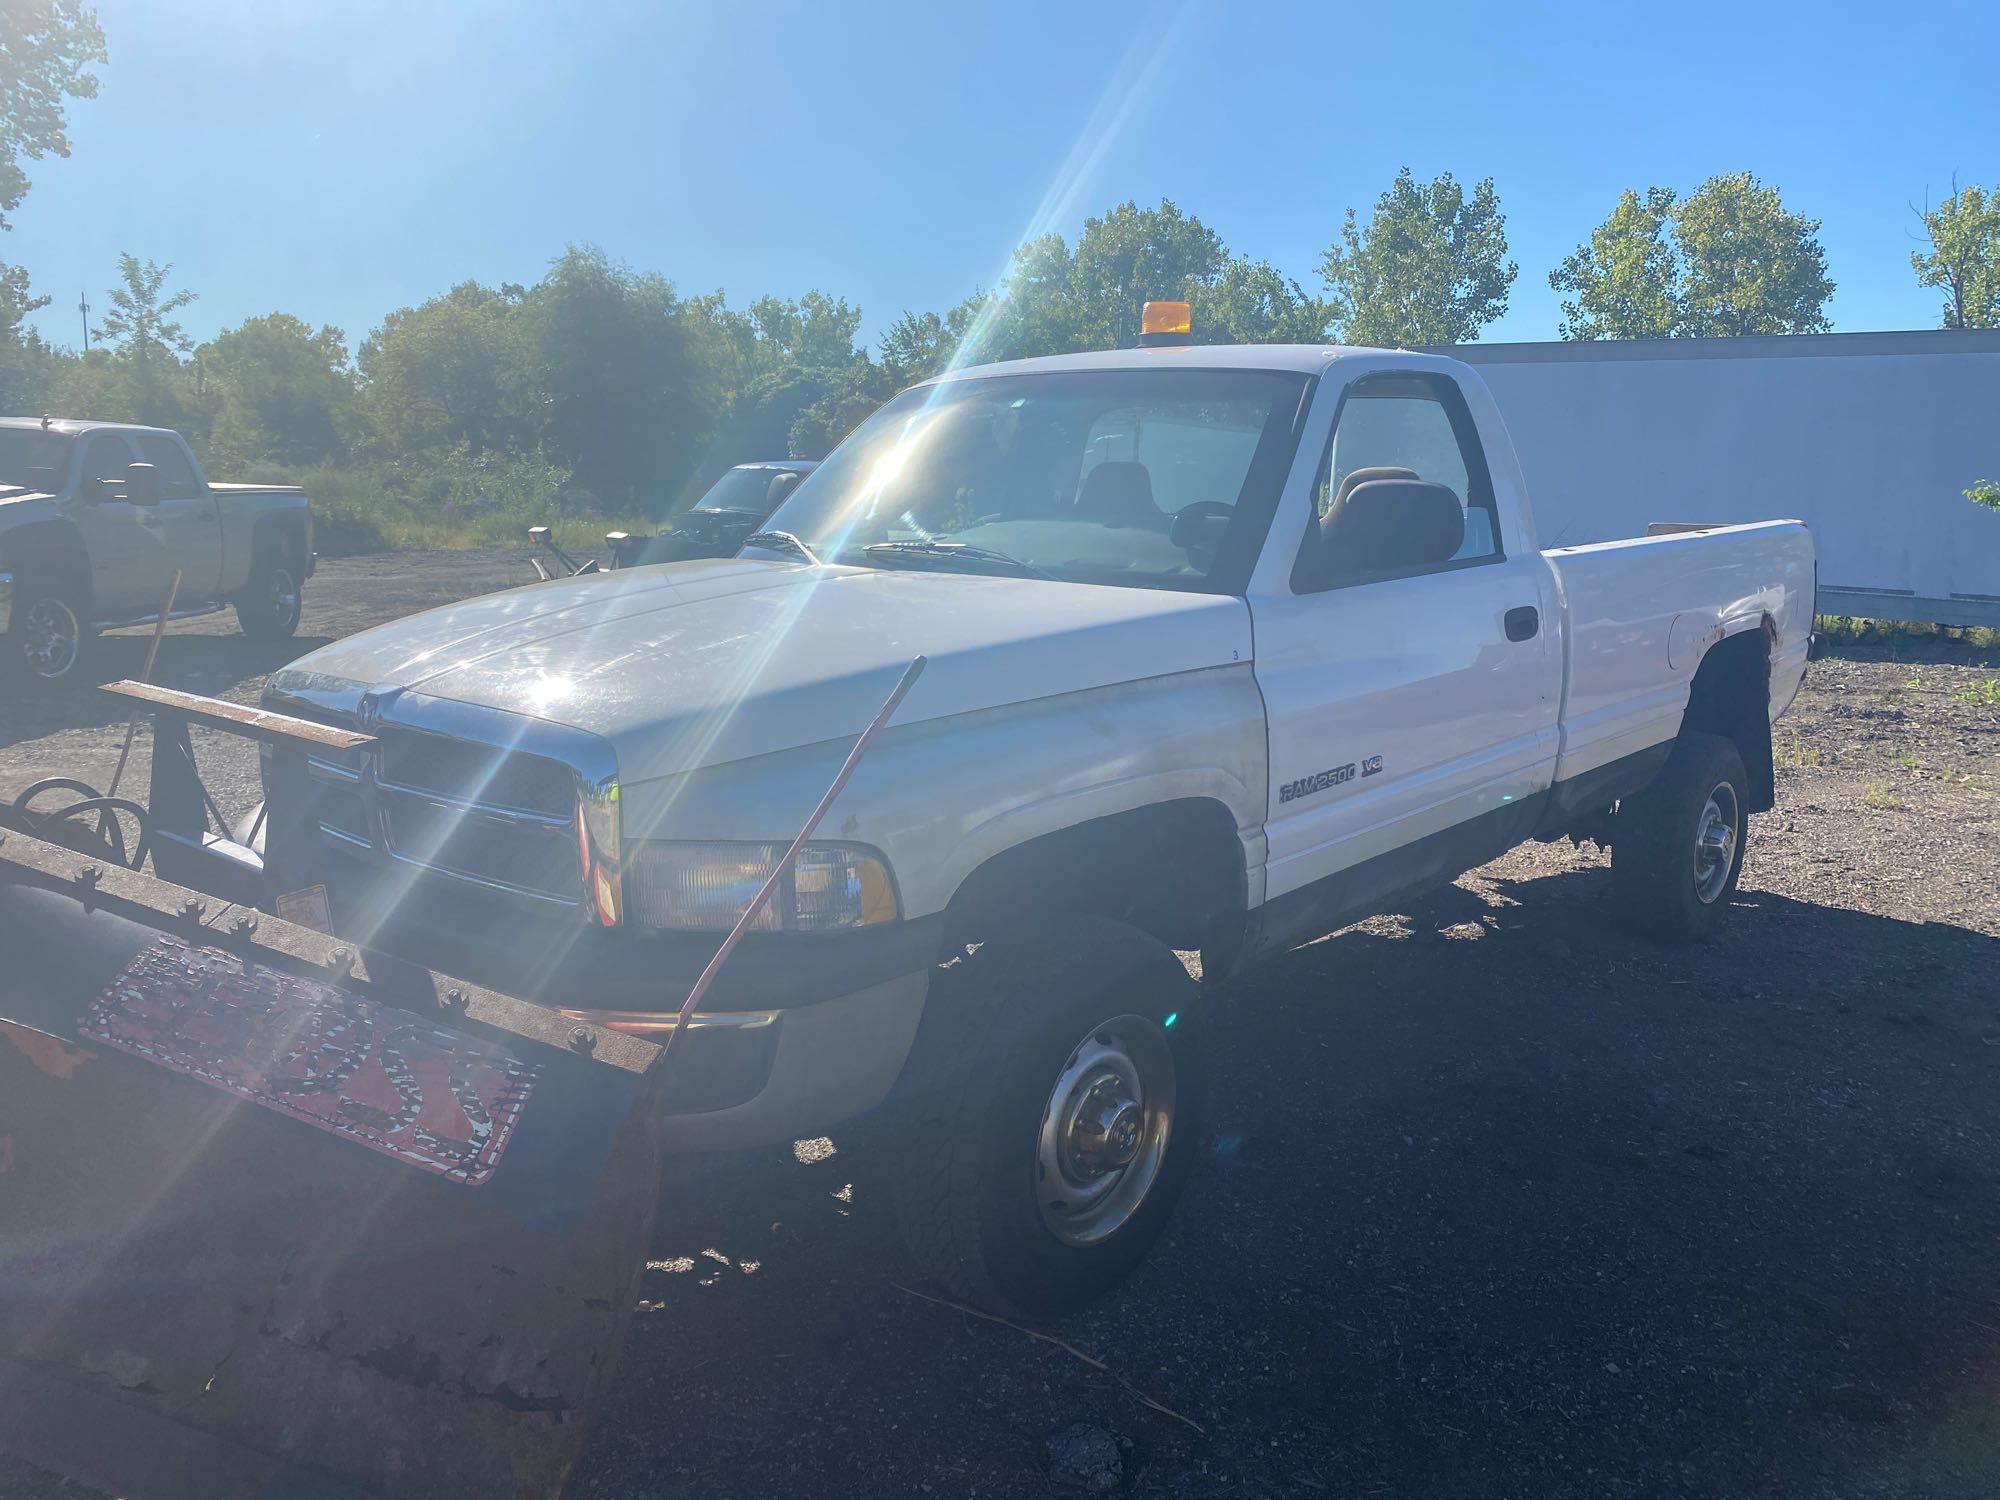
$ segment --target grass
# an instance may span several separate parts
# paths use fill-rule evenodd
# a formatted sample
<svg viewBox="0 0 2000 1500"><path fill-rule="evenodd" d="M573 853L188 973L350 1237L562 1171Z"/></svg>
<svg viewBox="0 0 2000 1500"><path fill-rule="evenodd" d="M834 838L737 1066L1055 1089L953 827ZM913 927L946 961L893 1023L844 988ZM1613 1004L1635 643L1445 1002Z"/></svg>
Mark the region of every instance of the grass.
<svg viewBox="0 0 2000 1500"><path fill-rule="evenodd" d="M658 529L658 518L633 515L629 505L610 506L571 483L562 472L531 460L489 463L451 456L424 470L404 472L391 465L325 466L286 470L260 468L258 481L303 485L313 505L316 547L323 556L344 556L418 548L472 548L525 544L528 526L548 523L557 542L573 550L602 551L602 534L613 529L649 535Z"/></svg>
<svg viewBox="0 0 2000 1500"><path fill-rule="evenodd" d="M1966 684L1955 690L1952 696L1959 702L1976 707L2000 707L2000 678L1992 678Z"/></svg>
<svg viewBox="0 0 2000 1500"><path fill-rule="evenodd" d="M1862 799L1863 806L1878 810L1902 810L1905 804L1885 786L1871 785L1864 792Z"/></svg>
<svg viewBox="0 0 2000 1500"><path fill-rule="evenodd" d="M1781 767L1796 768L1816 767L1822 763L1822 754L1818 747L1806 746L1798 729L1791 729L1788 737L1774 747L1776 763Z"/></svg>
<svg viewBox="0 0 2000 1500"><path fill-rule="evenodd" d="M2000 648L2000 627L1969 626L1961 627L1908 622L1884 621L1854 617L1822 615L1815 618L1814 629L1826 644L1841 647L1860 647L1889 650L1893 654L1902 651L1927 651L1945 643L1988 649Z"/></svg>

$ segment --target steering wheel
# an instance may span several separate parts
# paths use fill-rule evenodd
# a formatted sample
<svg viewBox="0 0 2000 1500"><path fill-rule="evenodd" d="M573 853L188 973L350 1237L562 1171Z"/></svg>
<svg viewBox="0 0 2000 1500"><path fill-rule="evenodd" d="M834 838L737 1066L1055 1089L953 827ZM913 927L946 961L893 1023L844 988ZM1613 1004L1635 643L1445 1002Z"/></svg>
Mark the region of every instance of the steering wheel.
<svg viewBox="0 0 2000 1500"><path fill-rule="evenodd" d="M1212 566L1223 528L1235 512L1235 506L1227 502L1205 500L1191 503L1173 512L1169 539L1188 554L1189 561L1205 572Z"/></svg>

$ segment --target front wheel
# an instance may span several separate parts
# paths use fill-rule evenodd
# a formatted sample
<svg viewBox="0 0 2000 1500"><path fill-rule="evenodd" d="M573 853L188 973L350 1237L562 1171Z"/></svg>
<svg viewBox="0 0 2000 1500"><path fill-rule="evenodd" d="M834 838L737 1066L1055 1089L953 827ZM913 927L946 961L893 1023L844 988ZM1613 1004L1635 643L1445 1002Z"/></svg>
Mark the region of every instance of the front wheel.
<svg viewBox="0 0 2000 1500"><path fill-rule="evenodd" d="M77 600L60 588L36 584L17 587L5 642L8 672L32 689L52 691L77 680L91 634Z"/></svg>
<svg viewBox="0 0 2000 1500"><path fill-rule="evenodd" d="M1709 733L1683 733L1656 781L1620 804L1613 827L1612 868L1615 887L1629 919L1652 935L1668 942L1691 942L1708 936L1739 883L1747 840L1748 779L1739 753L1732 741Z"/></svg>
<svg viewBox="0 0 2000 1500"><path fill-rule="evenodd" d="M302 608L302 583L298 566L287 549L271 548L263 553L254 567L249 583L235 601L239 626L245 636L257 639L279 639L293 636L298 626Z"/></svg>
<svg viewBox="0 0 2000 1500"><path fill-rule="evenodd" d="M1191 1044L1199 992L1171 950L1133 929L1097 919L1067 917L989 941L935 973L924 1025L887 1120L890 1195L909 1251L928 1276L971 1303L1029 1316L1065 1311L1107 1290L1136 1266L1164 1230L1193 1162L1199 1131L1197 1060Z"/></svg>

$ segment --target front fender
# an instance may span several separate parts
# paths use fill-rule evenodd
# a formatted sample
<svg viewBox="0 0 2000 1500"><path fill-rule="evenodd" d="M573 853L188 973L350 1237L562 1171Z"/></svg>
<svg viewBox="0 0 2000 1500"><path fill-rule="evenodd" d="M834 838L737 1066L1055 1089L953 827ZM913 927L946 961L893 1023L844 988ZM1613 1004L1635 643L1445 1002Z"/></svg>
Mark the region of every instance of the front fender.
<svg viewBox="0 0 2000 1500"><path fill-rule="evenodd" d="M885 731L822 824L821 838L872 845L888 858L904 916L942 912L961 883L990 858L1027 841L1083 822L1172 800L1210 798L1229 809L1243 838L1253 905L1261 892L1263 857L1261 826L1267 796L1264 709L1248 663L1192 671L997 708ZM845 738L620 789L624 837L783 842L796 834L851 746Z"/></svg>
<svg viewBox="0 0 2000 1500"><path fill-rule="evenodd" d="M16 588L28 577L62 579L79 595L77 601L82 611L88 616L92 581L89 556L81 531L52 501L38 499L10 502L0 513L0 569L15 574Z"/></svg>

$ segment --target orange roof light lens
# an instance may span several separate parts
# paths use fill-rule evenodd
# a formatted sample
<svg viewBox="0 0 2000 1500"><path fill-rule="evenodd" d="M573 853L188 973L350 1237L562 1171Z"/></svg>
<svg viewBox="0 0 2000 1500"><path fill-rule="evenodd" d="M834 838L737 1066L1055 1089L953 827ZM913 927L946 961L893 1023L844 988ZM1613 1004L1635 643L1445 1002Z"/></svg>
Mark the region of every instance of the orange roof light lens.
<svg viewBox="0 0 2000 1500"><path fill-rule="evenodd" d="M1143 308L1141 333L1145 335L1186 334L1191 331L1191 307L1187 301L1147 301Z"/></svg>

